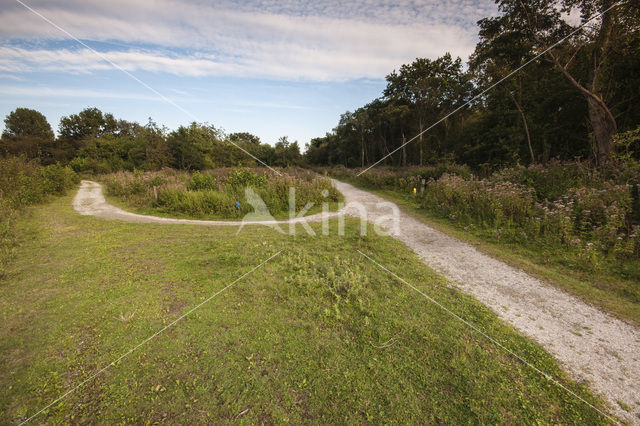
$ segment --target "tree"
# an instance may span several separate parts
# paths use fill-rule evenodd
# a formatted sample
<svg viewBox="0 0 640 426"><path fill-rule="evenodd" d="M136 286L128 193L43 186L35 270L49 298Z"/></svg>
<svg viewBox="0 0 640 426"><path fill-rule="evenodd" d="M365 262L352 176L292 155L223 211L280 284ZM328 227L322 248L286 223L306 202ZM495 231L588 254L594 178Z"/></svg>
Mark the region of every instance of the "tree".
<svg viewBox="0 0 640 426"><path fill-rule="evenodd" d="M297 141L290 143L287 136L282 136L275 145L275 160L273 164L278 166L287 167L295 165L299 165L301 157L299 146Z"/></svg>
<svg viewBox="0 0 640 426"><path fill-rule="evenodd" d="M3 139L22 138L35 138L44 141L51 141L55 138L51 127L46 118L43 114L35 110L26 108L18 108L8 114L4 120L5 126L2 136Z"/></svg>
<svg viewBox="0 0 640 426"><path fill-rule="evenodd" d="M73 141L77 143L85 138L94 137L99 137L108 134L113 134L117 132L118 128L118 123L111 113L104 114L99 109L95 108L86 108L79 113L61 118L59 129L59 134L61 138Z"/></svg>
<svg viewBox="0 0 640 426"><path fill-rule="evenodd" d="M409 104L417 117L418 124L420 153L419 164L423 165L423 132L426 124L435 123L456 107L463 104L470 91L470 85L467 77L462 70L462 62L460 58L452 59L451 55L448 53L434 60L419 58L409 65L403 65L398 72L393 72L386 77L388 83L383 95L388 99L398 100ZM443 131L441 136L436 136L440 146L447 135L449 123L445 122L440 127Z"/></svg>
<svg viewBox="0 0 640 426"><path fill-rule="evenodd" d="M232 133L227 136L228 140L235 143L245 145L253 145L257 146L261 144L261 141L259 137L250 133L246 132L235 132L237 133Z"/></svg>
<svg viewBox="0 0 640 426"><path fill-rule="evenodd" d="M191 170L200 170L213 167L214 163L211 157L213 151L214 143L219 140L219 131L214 127L209 125L192 122L189 127L181 126L176 130L170 133L167 139L168 146L171 150L173 159L173 166L180 169Z"/></svg>
<svg viewBox="0 0 640 426"><path fill-rule="evenodd" d="M543 52L568 81L583 95L587 102L589 119L593 132L597 159L600 164L607 163L613 150L612 137L618 131L615 115L610 106L606 91L611 65L609 58L614 51L626 43L631 34L638 31L638 6L628 2L618 4L613 0L534 0L525 2L521 0L497 0L507 26L526 36L536 52ZM577 25L572 25L562 16L576 10L581 14L583 28L579 32ZM551 49L552 45L575 32L577 33L561 46Z"/></svg>
<svg viewBox="0 0 640 426"><path fill-rule="evenodd" d="M366 157L366 145L365 141L367 133L369 132L371 125L370 118L366 108L358 108L351 117L352 122L357 131L359 135L360 141L360 149L361 153L360 158L360 165L363 169L365 167Z"/></svg>

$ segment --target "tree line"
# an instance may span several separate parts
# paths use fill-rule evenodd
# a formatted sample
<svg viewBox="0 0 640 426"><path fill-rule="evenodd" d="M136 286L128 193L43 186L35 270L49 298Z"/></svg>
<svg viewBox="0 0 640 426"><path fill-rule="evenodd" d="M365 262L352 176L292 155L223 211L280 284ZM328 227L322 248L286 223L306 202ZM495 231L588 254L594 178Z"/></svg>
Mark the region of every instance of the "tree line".
<svg viewBox="0 0 640 426"><path fill-rule="evenodd" d="M306 158L310 164L361 167L373 164L387 156L381 163L396 166L453 161L473 166L544 163L554 158L563 159L587 158L600 165L608 164L614 151L614 134L635 129L640 123L640 3L628 1L619 3L609 0L496 0L500 15L479 20L479 41L467 64L449 54L432 60L421 57L386 76L386 87L380 97L355 111L342 114L336 127L324 136L313 139L307 147ZM566 17L580 15L580 23L570 24ZM510 77L503 79L517 69L521 69ZM420 135L405 146L416 135Z"/></svg>
<svg viewBox="0 0 640 426"><path fill-rule="evenodd" d="M158 125L151 118L146 125L115 118L111 113L104 113L96 108L87 108L78 113L63 117L60 121L57 138L44 115L34 109L18 108L7 115L0 145L0 152L6 155L19 155L38 159L43 164L67 164L79 173L107 173L119 170L156 170L165 167L188 170L200 170L223 166L255 166L261 163L284 167L301 164L302 157L298 143L289 141L287 137L283 137L273 146L261 142L260 138L250 133L242 132L227 134L212 125L194 122L171 131Z"/></svg>

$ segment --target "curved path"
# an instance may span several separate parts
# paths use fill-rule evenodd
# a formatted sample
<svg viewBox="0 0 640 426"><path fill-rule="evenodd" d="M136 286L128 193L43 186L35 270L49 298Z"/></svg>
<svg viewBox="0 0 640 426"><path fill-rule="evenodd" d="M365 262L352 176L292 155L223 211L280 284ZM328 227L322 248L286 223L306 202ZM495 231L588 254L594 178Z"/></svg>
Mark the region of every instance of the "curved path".
<svg viewBox="0 0 640 426"><path fill-rule="evenodd" d="M86 180L82 180L78 192L74 198L72 204L75 210L82 215L89 215L111 220L118 220L127 222L146 223L179 224L186 224L216 226L263 225L268 226L293 223L314 222L320 221L324 218L329 218L336 217L341 213L337 212L319 213L298 218L282 220L225 221L221 220L202 220L169 218L154 216L131 213L107 203L102 192L102 186L98 183Z"/></svg>
<svg viewBox="0 0 640 426"><path fill-rule="evenodd" d="M343 213L355 213L348 205L356 202L367 211L367 220L389 231L393 237L406 244L428 265L454 283L460 290L472 295L493 310L500 317L525 335L538 342L558 359L574 379L587 382L593 390L606 398L615 414L632 423L640 423L640 330L597 309L577 298L542 282L517 269L480 252L470 245L436 230L407 214L399 212L399 225L394 229L389 207L393 204L382 198L348 184L333 180L334 185L344 195L347 206ZM73 202L74 208L82 214L127 221L157 223L180 223L210 225L239 225L243 222L183 220L146 216L129 213L106 203L99 184L84 180ZM324 215L320 213L293 221L319 221ZM271 225L290 222L286 221L244 222ZM619 403L623 403L631 412L624 411ZM340 213L327 214L332 218Z"/></svg>

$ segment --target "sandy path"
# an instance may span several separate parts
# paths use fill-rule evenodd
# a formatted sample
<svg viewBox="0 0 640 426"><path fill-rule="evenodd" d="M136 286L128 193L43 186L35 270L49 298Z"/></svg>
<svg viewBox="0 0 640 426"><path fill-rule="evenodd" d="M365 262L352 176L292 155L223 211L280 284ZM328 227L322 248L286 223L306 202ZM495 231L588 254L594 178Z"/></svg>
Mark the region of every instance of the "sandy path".
<svg viewBox="0 0 640 426"><path fill-rule="evenodd" d="M640 423L640 363L640 329L614 318L577 298L544 283L519 270L478 251L472 246L438 231L401 211L398 232L392 235L414 251L425 263L496 312L499 317L511 324L519 331L541 344L561 362L574 379L586 381L593 390L606 398L615 414L632 423ZM173 219L133 214L107 204L99 184L84 180L72 204L80 214L133 222L214 225L238 225L242 222ZM366 208L368 220L391 231L389 202L380 197L336 180L334 184L344 196L347 203L357 202ZM288 221L246 222L268 225L289 223ZM322 213L306 217L306 221L318 221L323 218ZM623 410L617 402L622 402L631 409L631 413ZM328 217L335 217L339 213L330 213ZM377 205L385 201L387 206ZM351 212L347 205L346 213Z"/></svg>
<svg viewBox="0 0 640 426"><path fill-rule="evenodd" d="M82 215L89 215L111 220L118 220L127 222L146 223L179 224L185 224L217 226L255 225L256 224L268 226L293 223L310 222L316 222L321 221L324 217L328 218L337 217L339 212L319 213L299 218L280 220L248 221L228 221L206 220L180 219L169 218L137 214L126 211L107 203L104 197L101 185L95 182L83 180L77 193L72 202L74 209Z"/></svg>

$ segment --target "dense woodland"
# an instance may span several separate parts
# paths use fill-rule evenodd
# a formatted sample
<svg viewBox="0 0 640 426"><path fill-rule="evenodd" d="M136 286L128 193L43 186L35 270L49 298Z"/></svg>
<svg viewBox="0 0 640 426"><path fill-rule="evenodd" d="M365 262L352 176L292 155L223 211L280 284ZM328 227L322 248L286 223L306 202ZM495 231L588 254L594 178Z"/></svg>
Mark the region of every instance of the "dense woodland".
<svg viewBox="0 0 640 426"><path fill-rule="evenodd" d="M550 159L589 159L600 165L607 163L614 152L613 134L637 128L640 121L640 11L638 2L623 2L615 6L613 0L531 0L498 0L500 16L479 20L479 42L466 67L460 59L447 54L434 60L419 58L386 76L387 84L381 97L354 111L344 113L333 131L311 142L305 157L311 164L362 167L373 164L392 152L381 164L400 166L411 164L420 165L448 160L476 167L486 165L493 167L515 164L547 163ZM581 22L571 26L563 17L581 15ZM424 131L422 135L401 149L402 144ZM547 51L550 47L574 32L566 41ZM501 82L503 78L521 67L517 73Z"/></svg>

